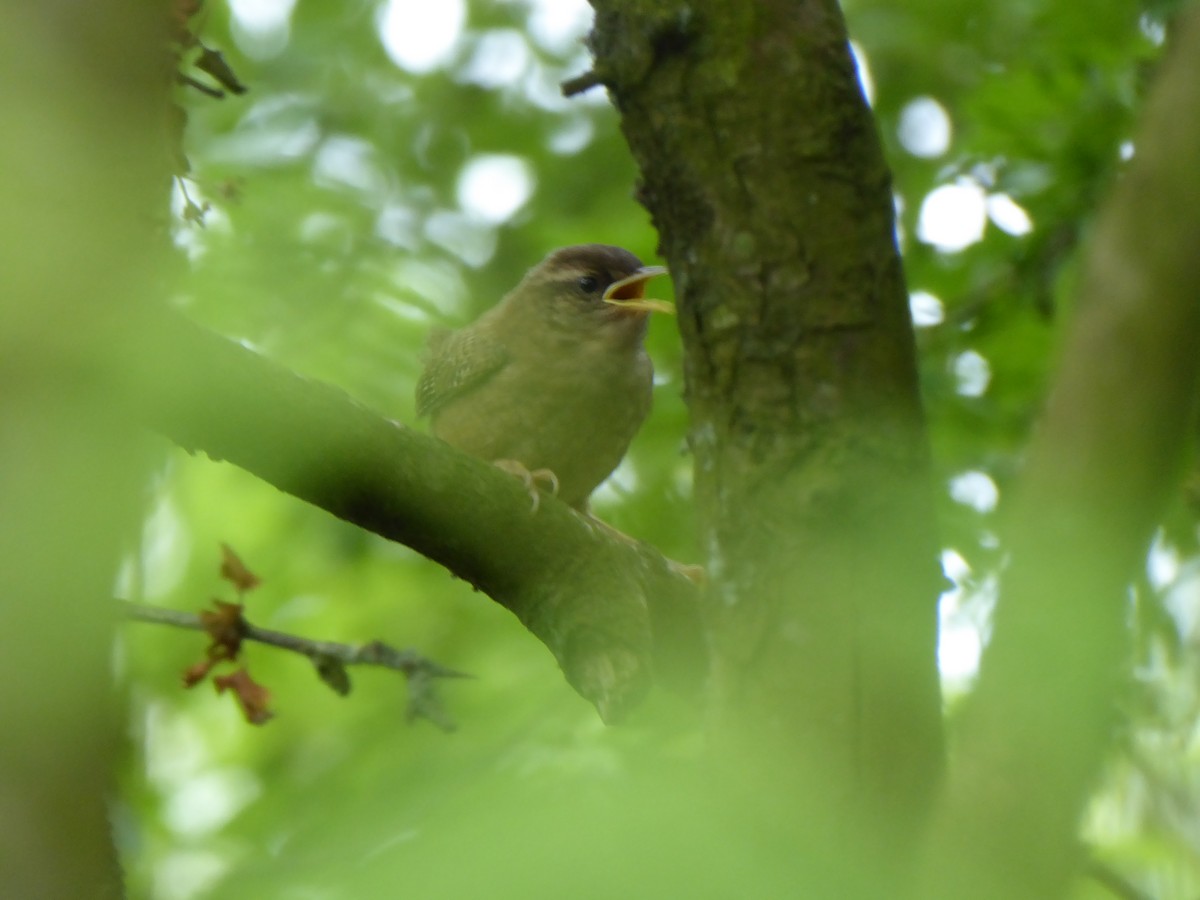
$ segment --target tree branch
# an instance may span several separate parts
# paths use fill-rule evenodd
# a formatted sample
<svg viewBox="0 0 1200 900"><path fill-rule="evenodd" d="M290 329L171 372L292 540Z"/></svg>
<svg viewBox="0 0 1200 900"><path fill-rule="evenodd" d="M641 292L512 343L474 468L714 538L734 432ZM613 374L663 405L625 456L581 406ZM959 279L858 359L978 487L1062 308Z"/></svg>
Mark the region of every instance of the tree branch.
<svg viewBox="0 0 1200 900"><path fill-rule="evenodd" d="M563 96L569 98L587 91L604 83L599 75L595 70L589 70L579 75L566 80L560 85Z"/></svg>
<svg viewBox="0 0 1200 900"><path fill-rule="evenodd" d="M704 667L694 584L678 574L653 547L621 541L554 498L545 497L536 514L530 513L528 493L515 479L434 439L379 416L334 387L303 378L237 344L169 314L150 327L145 356L132 373L133 414L180 445L238 465L283 490L342 519L417 550L508 608L552 651L573 687L612 722L639 701L655 675L681 687L695 686Z"/></svg>
<svg viewBox="0 0 1200 900"><path fill-rule="evenodd" d="M435 680L439 678L469 678L473 676L443 666L410 649L399 650L379 641L356 645L306 638L253 625L243 617L239 617L238 638L301 654L311 660L321 680L340 695L347 695L351 688L345 666L358 665L376 666L400 672L405 676L409 689L408 718L425 718L444 730L453 730L453 723L444 711L434 689ZM199 614L123 600L118 602L126 618L135 621L208 633L208 626Z"/></svg>
<svg viewBox="0 0 1200 900"><path fill-rule="evenodd" d="M325 658L343 665L366 665L390 669L408 675L425 670L431 677L470 678L474 676L448 668L424 657L412 649L399 650L376 640L365 644L350 644L332 641L312 639L256 626L243 619L241 638L306 656L319 665L319 659ZM193 613L129 601L118 601L127 619L139 622L164 625L187 630L206 631L206 627L200 615ZM348 693L346 689L335 689L339 693Z"/></svg>
<svg viewBox="0 0 1200 900"><path fill-rule="evenodd" d="M1127 678L1128 585L1180 475L1180 462L1195 419L1200 368L1200 258L1194 246L1200 223L1200 12L1194 6L1148 100L1134 155L1098 221L1085 262L1078 314L1072 325L1050 400L1012 504L1004 513L1003 543L1013 559L1002 583L992 642L963 718L956 764L930 846L932 862L924 897L992 900L1060 896L1080 865L1076 826L1107 750L1121 688Z"/></svg>

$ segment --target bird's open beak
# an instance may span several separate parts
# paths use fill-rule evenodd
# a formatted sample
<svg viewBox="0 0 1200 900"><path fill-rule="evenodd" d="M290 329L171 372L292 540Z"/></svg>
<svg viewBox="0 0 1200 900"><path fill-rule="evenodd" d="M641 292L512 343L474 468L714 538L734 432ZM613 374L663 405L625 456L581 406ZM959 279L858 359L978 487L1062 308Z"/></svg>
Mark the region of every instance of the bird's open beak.
<svg viewBox="0 0 1200 900"><path fill-rule="evenodd" d="M652 278L666 274L667 270L661 266L646 266L630 275L611 284L605 291L602 297L602 301L625 310L674 314L675 310L671 304L661 300L648 298L644 296L646 282Z"/></svg>

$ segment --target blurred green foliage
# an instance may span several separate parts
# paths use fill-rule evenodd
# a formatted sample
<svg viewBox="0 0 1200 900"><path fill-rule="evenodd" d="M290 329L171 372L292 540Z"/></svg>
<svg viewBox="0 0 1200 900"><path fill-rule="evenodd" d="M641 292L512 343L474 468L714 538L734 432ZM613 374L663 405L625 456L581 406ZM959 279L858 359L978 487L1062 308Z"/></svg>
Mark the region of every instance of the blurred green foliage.
<svg viewBox="0 0 1200 900"><path fill-rule="evenodd" d="M565 684L548 653L507 613L416 554L351 528L231 467L164 447L162 465L146 492L146 530L124 567L127 594L187 610L230 592L217 578L220 542L229 542L265 583L246 598L253 623L322 639L407 645L477 679L447 684L444 698L461 729L452 735L404 722L404 683L392 673L351 671L356 689L341 700L318 681L305 660L253 645L245 652L254 677L270 688L277 717L263 729L244 725L233 702L205 685L183 692L178 675L204 651L198 635L130 624L117 653L132 727L117 819L134 896L162 898L441 896L553 896L562 880L584 878L587 840L604 840L605 821L572 817L634 796L641 777L695 756L696 725L674 699L657 695L629 726L609 731ZM250 92L217 100L180 86L190 200L208 208L201 224L174 222L176 242L190 267L173 302L195 318L307 375L334 383L392 418L413 422L412 390L429 328L465 323L491 304L551 248L584 241L614 242L656 262L654 232L633 194L637 176L602 90L565 101L556 85L586 69L587 6L574 0L471 2L444 54L402 67L380 37L386 3L209 1L195 20L202 41L221 51ZM993 506L1002 501L1037 413L1095 207L1118 172L1170 17L1171 4L927 0L903 4L851 0L845 10L893 171L900 240L911 290L928 293L917 333L944 543L956 560L944 625L960 649L985 632L990 583L1004 551L993 540ZM1158 898L1193 897L1200 888L1200 832L1175 809L1196 801L1197 749L1185 737L1197 725L1196 650L1178 636L1196 595L1166 615L1157 597L1196 575L1195 532L1185 522L1159 547L1160 573L1140 586L1147 688L1111 779L1086 827L1102 854ZM669 321L656 321L648 343L659 373L654 412L623 467L593 503L599 515L678 558L695 561L678 337ZM948 184L975 201L945 227L983 233L951 252L921 239L926 197ZM729 896L752 858L698 831L692 839L727 880L681 879L699 895ZM438 3L394 3L395 25L432 53L436 34L420 39ZM551 867L524 845L550 837ZM951 700L969 683L969 665L949 682ZM637 860L618 883L637 886ZM760 896L773 883L759 866Z"/></svg>

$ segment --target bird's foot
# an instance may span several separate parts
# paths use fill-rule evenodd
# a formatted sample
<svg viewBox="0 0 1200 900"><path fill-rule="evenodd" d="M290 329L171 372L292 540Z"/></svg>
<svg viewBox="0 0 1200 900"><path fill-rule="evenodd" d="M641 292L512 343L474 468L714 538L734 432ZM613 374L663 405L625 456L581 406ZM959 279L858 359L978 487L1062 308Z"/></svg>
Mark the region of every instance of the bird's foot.
<svg viewBox="0 0 1200 900"><path fill-rule="evenodd" d="M493 461L493 465L503 471L520 479L530 496L531 500L531 513L536 513L540 505L540 490L542 486L552 494L557 494L559 487L557 476L550 469L540 468L531 471L519 461L510 459L499 459Z"/></svg>

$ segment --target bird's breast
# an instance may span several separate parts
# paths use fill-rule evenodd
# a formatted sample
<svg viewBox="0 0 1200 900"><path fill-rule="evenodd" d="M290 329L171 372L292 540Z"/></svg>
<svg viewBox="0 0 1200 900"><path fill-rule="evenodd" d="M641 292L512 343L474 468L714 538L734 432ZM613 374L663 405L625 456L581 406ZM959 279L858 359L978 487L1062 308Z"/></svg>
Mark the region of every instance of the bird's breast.
<svg viewBox="0 0 1200 900"><path fill-rule="evenodd" d="M514 459L529 469L548 468L558 477L560 498L574 506L583 506L591 492L616 468L650 409L653 371L649 358L640 345L614 353L612 347L599 348L575 347L572 352L544 354L539 359L517 356L483 385L435 414L432 424L434 434L462 450L488 460Z"/></svg>

